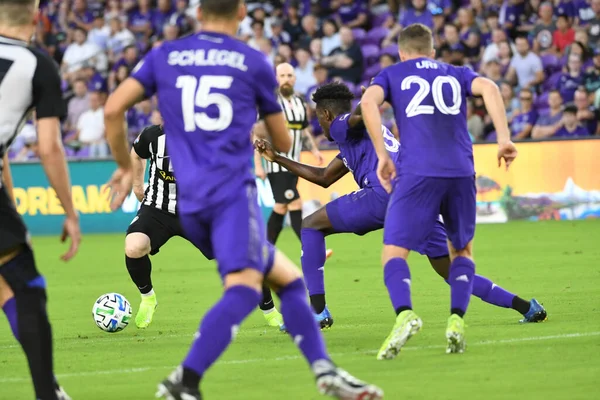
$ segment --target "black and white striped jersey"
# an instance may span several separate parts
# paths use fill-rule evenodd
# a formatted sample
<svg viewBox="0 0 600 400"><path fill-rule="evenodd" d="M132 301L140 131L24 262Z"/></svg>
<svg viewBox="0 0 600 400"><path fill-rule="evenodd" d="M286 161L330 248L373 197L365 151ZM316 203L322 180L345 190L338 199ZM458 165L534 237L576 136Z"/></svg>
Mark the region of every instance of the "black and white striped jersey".
<svg viewBox="0 0 600 400"><path fill-rule="evenodd" d="M149 180L142 203L144 205L157 208L176 215L176 182L171 161L166 148L166 138L162 126L158 125L152 125L145 128L138 136L133 145L134 150L140 158L150 160L149 175Z"/></svg>
<svg viewBox="0 0 600 400"><path fill-rule="evenodd" d="M20 131L33 110L35 110L37 119L57 117L62 119L66 116L67 108L62 96L61 81L57 67L49 57L38 50L27 46L26 42L8 37L0 36L0 173L3 167L2 159L16 136Z"/></svg>
<svg viewBox="0 0 600 400"><path fill-rule="evenodd" d="M289 98L286 98L279 93L278 99L286 119L289 132L292 138L292 146L289 152L280 154L295 161L299 161L302 148L302 132L309 124L307 113L307 107L303 99L299 96L293 95ZM266 161L266 173L275 173L287 171L288 170L276 163Z"/></svg>

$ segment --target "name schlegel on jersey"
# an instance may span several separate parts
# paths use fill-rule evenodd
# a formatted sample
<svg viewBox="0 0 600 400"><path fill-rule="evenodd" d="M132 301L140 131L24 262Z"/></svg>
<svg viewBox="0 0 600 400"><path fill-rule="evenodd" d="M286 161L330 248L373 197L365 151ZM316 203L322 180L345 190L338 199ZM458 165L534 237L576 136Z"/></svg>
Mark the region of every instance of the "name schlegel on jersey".
<svg viewBox="0 0 600 400"><path fill-rule="evenodd" d="M245 55L235 51L215 49L211 49L207 51L203 49L194 50L172 51L168 54L168 65L189 66L227 66L238 69L245 72L249 69L245 63Z"/></svg>

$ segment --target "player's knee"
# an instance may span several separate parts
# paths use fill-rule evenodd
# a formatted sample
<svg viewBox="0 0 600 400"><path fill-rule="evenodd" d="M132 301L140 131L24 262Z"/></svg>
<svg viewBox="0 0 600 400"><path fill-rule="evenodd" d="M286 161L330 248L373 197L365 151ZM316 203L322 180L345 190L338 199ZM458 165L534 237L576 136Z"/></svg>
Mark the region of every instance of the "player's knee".
<svg viewBox="0 0 600 400"><path fill-rule="evenodd" d="M226 275L224 281L224 285L225 289L235 286L245 286L253 289L258 292L262 292L263 274L259 271L253 268L246 268L239 271L233 272Z"/></svg>
<svg viewBox="0 0 600 400"><path fill-rule="evenodd" d="M276 214L284 215L287 213L288 209L288 208L286 204L279 203L275 203L273 207L273 212L278 213Z"/></svg>
<svg viewBox="0 0 600 400"><path fill-rule="evenodd" d="M464 257L473 260L473 250L472 241L470 241L465 247L461 249L457 249L453 246L451 242L448 242L448 246L451 260L453 260L457 257Z"/></svg>
<svg viewBox="0 0 600 400"><path fill-rule="evenodd" d="M302 201L301 199L297 199L295 200L294 200L287 205L287 209L290 211L297 211L302 210Z"/></svg>
<svg viewBox="0 0 600 400"><path fill-rule="evenodd" d="M44 277L40 275L36 267L32 250L29 248L24 248L13 258L2 266L0 278L0 305L2 306L13 297L18 298L24 294L33 291L37 291L41 293L45 293L46 283Z"/></svg>
<svg viewBox="0 0 600 400"><path fill-rule="evenodd" d="M276 291L301 278L302 276L301 272L291 260L277 249L275 253L273 266L265 279L271 288Z"/></svg>
<svg viewBox="0 0 600 400"><path fill-rule="evenodd" d="M302 229L312 229L324 232L331 228L331 224L326 213L325 208L321 208L310 215L306 217L302 220Z"/></svg>
<svg viewBox="0 0 600 400"><path fill-rule="evenodd" d="M385 266L390 260L394 258L398 258L407 259L410 252L409 250L398 246L390 245L385 245L382 254L382 264Z"/></svg>
<svg viewBox="0 0 600 400"><path fill-rule="evenodd" d="M125 253L127 257L132 258L140 258L150 253L151 247L150 239L147 235L137 232L128 234L125 241Z"/></svg>

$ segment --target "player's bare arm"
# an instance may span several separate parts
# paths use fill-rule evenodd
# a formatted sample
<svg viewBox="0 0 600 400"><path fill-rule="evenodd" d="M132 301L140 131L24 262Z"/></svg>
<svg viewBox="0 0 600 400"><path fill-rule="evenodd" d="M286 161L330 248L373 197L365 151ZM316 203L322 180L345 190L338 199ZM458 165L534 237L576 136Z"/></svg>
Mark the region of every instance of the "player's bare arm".
<svg viewBox="0 0 600 400"><path fill-rule="evenodd" d="M132 164L128 148L126 131L125 112L131 107L142 99L144 95L144 88L138 81L132 78L128 78L123 82L107 100L104 110L106 137L111 149L114 158L118 165L118 168L113 175L109 183L111 191L111 208L114 210L121 206L126 198L131 192L133 184L133 177Z"/></svg>
<svg viewBox="0 0 600 400"><path fill-rule="evenodd" d="M271 143L276 150L280 152L288 152L292 146L292 140L288 130L285 118L283 112L271 114L264 118L265 127L271 138Z"/></svg>
<svg viewBox="0 0 600 400"><path fill-rule="evenodd" d="M302 130L302 133L303 137L307 140L308 144L308 148L317 160L318 165L322 165L324 162L324 160L320 152L317 144L309 128Z"/></svg>
<svg viewBox="0 0 600 400"><path fill-rule="evenodd" d="M501 164L501 160L504 159L507 169L517 156L517 150L515 146L512 142L507 120L506 111L499 88L494 82L486 78L478 77L472 81L471 90L474 96L482 96L487 110L491 118L497 133L497 142L499 146L497 155L499 167Z"/></svg>
<svg viewBox="0 0 600 400"><path fill-rule="evenodd" d="M326 188L336 182L349 172L343 162L337 157L333 159L327 167L321 168L297 162L275 152L270 144L264 140L257 140L254 144L257 151L266 159L282 166L294 174L322 187Z"/></svg>
<svg viewBox="0 0 600 400"><path fill-rule="evenodd" d="M147 161L143 158L138 155L134 148L132 148L130 154L133 172L133 190L136 197L141 203L144 197L144 175Z"/></svg>
<svg viewBox="0 0 600 400"><path fill-rule="evenodd" d="M79 225L79 218L72 201L71 188L70 179L64 149L62 145L59 118L55 117L43 118L37 120L38 140L40 159L51 186L55 191L58 198L65 212L66 216L61 241L65 241L67 237L71 237L71 244L69 250L61 257L64 261L68 261L77 253L81 237Z"/></svg>
<svg viewBox="0 0 600 400"><path fill-rule="evenodd" d="M368 88L363 95L361 101L361 110L366 128L375 148L379 161L377 172L378 177L385 190L389 193L392 189L391 181L395 178L396 174L395 166L386 149L384 139L381 133L381 115L379 111L379 106L385 101L383 88L377 85L373 85Z"/></svg>
<svg viewBox="0 0 600 400"><path fill-rule="evenodd" d="M9 161L8 157L8 153L3 156L2 185L5 189L10 199L14 201L14 195L13 184Z"/></svg>

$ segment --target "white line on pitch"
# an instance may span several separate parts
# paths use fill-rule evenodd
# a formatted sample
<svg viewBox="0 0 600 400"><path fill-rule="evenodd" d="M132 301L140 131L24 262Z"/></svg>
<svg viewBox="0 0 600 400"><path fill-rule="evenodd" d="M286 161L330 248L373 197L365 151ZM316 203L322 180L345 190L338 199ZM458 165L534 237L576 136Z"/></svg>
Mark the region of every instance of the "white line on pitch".
<svg viewBox="0 0 600 400"><path fill-rule="evenodd" d="M600 336L600 331L595 332L573 333L545 336L529 337L484 341L467 344L471 346L499 345L524 342L560 339L567 339ZM176 366L162 366L158 367L149 367L122 369L92 371L57 374L58 379L76 377L95 376L104 375L137 373L146 372L152 370L174 369ZM260 358L240 360L228 360L220 361L219 364L229 365L236 364L248 364L253 363L285 361L301 359L300 355L285 356L272 358ZM375 354L377 352L372 350L370 351L362 351L338 353L329 354L333 357L338 357ZM439 345L430 345L428 346L410 346L402 349L403 351L416 350L436 349L445 348L445 346ZM0 378L0 383L18 383L30 381L30 377L17 377L13 378Z"/></svg>

